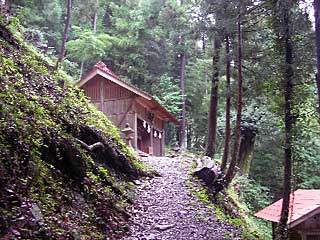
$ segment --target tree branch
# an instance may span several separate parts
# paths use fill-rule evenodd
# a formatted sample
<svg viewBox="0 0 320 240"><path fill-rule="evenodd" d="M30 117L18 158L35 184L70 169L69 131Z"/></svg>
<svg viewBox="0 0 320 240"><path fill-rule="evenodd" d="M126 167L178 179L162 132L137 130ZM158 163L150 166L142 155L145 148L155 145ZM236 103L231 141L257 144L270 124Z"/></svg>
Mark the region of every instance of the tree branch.
<svg viewBox="0 0 320 240"><path fill-rule="evenodd" d="M78 143L88 151L92 151L97 148L100 147L104 147L103 143L102 142L98 142L91 145L89 145L77 138L74 138L77 143Z"/></svg>

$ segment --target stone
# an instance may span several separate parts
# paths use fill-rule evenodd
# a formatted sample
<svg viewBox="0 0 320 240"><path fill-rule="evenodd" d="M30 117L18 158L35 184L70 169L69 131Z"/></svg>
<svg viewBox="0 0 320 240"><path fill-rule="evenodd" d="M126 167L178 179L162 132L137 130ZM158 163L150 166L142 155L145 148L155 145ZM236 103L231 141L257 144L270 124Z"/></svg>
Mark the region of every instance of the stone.
<svg viewBox="0 0 320 240"><path fill-rule="evenodd" d="M164 231L174 227L176 225L174 224L159 224L155 226L155 229L159 231Z"/></svg>
<svg viewBox="0 0 320 240"><path fill-rule="evenodd" d="M137 180L133 180L132 182L136 185L141 185L143 183L141 181Z"/></svg>
<svg viewBox="0 0 320 240"><path fill-rule="evenodd" d="M40 221L43 220L43 216L41 210L37 204L35 203L32 204L31 212L33 216L36 221Z"/></svg>

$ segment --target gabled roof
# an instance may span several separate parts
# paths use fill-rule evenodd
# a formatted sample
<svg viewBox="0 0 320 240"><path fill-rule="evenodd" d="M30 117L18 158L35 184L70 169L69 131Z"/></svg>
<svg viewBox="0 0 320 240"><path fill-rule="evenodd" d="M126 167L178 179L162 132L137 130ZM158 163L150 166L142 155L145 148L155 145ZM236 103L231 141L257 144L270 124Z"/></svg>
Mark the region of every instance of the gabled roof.
<svg viewBox="0 0 320 240"><path fill-rule="evenodd" d="M313 216L316 214L320 213L320 190L309 190L299 189L292 193L291 192L290 199L289 217L288 221L289 229L303 222L308 218ZM278 223L280 219L281 210L282 206L282 198L276 202L261 210L255 214L255 216L272 222Z"/></svg>
<svg viewBox="0 0 320 240"><path fill-rule="evenodd" d="M100 61L94 65L93 69L77 83L77 84L80 88L97 75L99 75L106 79L107 79L132 92L138 96L148 101L154 106L152 110L157 110L159 111L166 116L166 118L172 122L177 125L179 125L179 121L169 112L161 105L150 95L127 82L123 80L107 67L104 63Z"/></svg>

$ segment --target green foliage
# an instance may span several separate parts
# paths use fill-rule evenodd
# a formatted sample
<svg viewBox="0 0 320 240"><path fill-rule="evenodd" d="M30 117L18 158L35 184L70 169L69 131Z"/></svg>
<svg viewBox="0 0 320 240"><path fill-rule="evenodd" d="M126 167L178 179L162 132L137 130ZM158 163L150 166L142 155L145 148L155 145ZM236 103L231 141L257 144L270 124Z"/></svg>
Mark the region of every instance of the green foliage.
<svg viewBox="0 0 320 240"><path fill-rule="evenodd" d="M68 54L70 58L81 62L85 62L89 61L92 62L96 61L106 54L106 52L112 48L113 41L114 43L116 38L110 36L107 34L96 34L89 30L84 30L79 27L73 27L75 38L76 39L68 41L67 46Z"/></svg>
<svg viewBox="0 0 320 240"><path fill-rule="evenodd" d="M239 200L245 203L251 212L257 211L265 207L269 204L270 204L270 196L268 196L269 192L268 193L269 189L266 187L262 186L258 183L251 179L245 176L239 176L234 179L234 180L232 184L233 188L237 190L239 196Z"/></svg>
<svg viewBox="0 0 320 240"><path fill-rule="evenodd" d="M170 112L176 115L178 115L180 112L181 99L181 95L179 87L173 83L173 81L169 76L165 75L164 75L160 77L160 79L159 84L158 84L156 89L153 91L155 95L155 99L162 105Z"/></svg>

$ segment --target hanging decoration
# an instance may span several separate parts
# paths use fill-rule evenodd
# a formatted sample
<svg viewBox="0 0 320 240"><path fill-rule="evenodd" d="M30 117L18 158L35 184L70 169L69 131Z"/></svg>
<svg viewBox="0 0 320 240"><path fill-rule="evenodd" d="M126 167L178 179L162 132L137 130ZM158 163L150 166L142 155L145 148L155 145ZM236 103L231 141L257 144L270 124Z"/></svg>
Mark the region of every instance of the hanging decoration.
<svg viewBox="0 0 320 240"><path fill-rule="evenodd" d="M162 140L162 135L160 131L158 136L160 140L161 138Z"/></svg>
<svg viewBox="0 0 320 240"><path fill-rule="evenodd" d="M147 132L150 133L151 131L151 129L150 125L146 125L149 126L147 128Z"/></svg>
<svg viewBox="0 0 320 240"><path fill-rule="evenodd" d="M147 125L146 121L143 121L143 127L146 128L147 128Z"/></svg>
<svg viewBox="0 0 320 240"><path fill-rule="evenodd" d="M154 131L154 137L157 137L157 131Z"/></svg>

